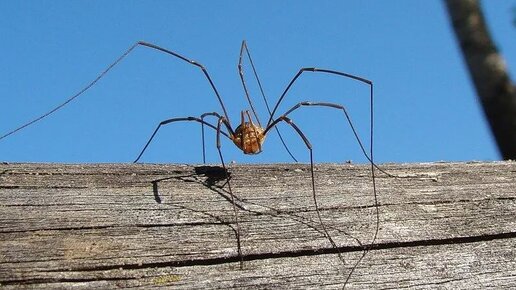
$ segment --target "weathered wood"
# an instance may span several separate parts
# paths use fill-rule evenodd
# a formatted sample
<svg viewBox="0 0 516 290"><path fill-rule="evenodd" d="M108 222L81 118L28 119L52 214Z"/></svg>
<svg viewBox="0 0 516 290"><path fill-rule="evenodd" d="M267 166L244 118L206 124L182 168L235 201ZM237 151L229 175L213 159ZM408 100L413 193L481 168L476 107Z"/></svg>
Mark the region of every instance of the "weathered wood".
<svg viewBox="0 0 516 290"><path fill-rule="evenodd" d="M240 270L235 237L233 209L219 168L187 165L97 164L66 165L60 164L0 164L0 284L6 288L94 288L135 287L213 288L232 287L255 288L341 288L350 269L362 254L360 243L369 244L375 231L375 212L369 165L316 165L317 194L322 217L346 262L342 263L321 230L313 204L308 166L301 164L253 165L231 165L231 185L238 200L244 262ZM384 164L380 167L399 178L390 177L377 171L377 190L380 207L380 230L376 244L353 274L347 286L353 289L412 288L516 288L516 162L511 162L477 163Z"/></svg>

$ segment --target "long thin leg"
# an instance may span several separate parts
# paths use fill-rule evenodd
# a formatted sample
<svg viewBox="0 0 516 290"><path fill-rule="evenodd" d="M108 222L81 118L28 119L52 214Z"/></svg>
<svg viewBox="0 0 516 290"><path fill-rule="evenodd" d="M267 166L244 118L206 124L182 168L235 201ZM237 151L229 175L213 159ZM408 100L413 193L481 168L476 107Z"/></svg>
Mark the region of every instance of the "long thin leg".
<svg viewBox="0 0 516 290"><path fill-rule="evenodd" d="M273 122L274 115L285 96L297 79L305 72L317 72L337 75L342 77L349 78L368 84L370 87L370 91L371 113L371 119L372 121L373 103L373 83L369 80L361 77L346 73L333 70L326 69L312 68L301 68L298 72L292 79L287 86L278 100L272 112L268 122L267 127Z"/></svg>
<svg viewBox="0 0 516 290"><path fill-rule="evenodd" d="M371 149L370 155L369 157L362 143L347 111L344 106L338 104L322 102L300 102L294 106L290 109L278 119L285 117L294 111L304 106L319 106L333 108L338 109L343 111L349 124L358 143L364 155L369 161L371 165L372 179L373 190L374 200L376 215L376 223L375 232L373 238L368 247L364 250L363 254L356 263L355 263L347 277L344 285L346 285L354 271L358 265L366 255L373 246L376 241L377 236L379 231L379 209L376 188L375 168L379 168L382 172L386 173L375 164L372 153L372 138L370 143ZM265 135L271 127L277 123L277 120L264 130Z"/></svg>
<svg viewBox="0 0 516 290"><path fill-rule="evenodd" d="M238 70L241 82L243 86L244 91L246 98L255 118L260 127L262 127L260 120L257 114L252 101L250 97L248 89L245 81L243 69L243 61L244 51L247 51L247 48L245 40L242 43L240 51L238 67ZM268 103L262 89L261 84L257 76L256 77L258 80L258 84L262 93L262 95L265 101L267 107L268 107ZM254 72L256 73L252 61L250 61ZM249 58L250 60L250 58L249 54L247 54Z"/></svg>
<svg viewBox="0 0 516 290"><path fill-rule="evenodd" d="M198 67L200 68L205 76L209 82L213 90L216 95L219 102L223 111L223 113L227 122L230 123L230 119L229 118L225 107L221 97L205 67L201 64L195 61L189 59L174 52L156 45L142 41L140 41L136 44L140 45L155 49L166 53L176 57L188 63Z"/></svg>
<svg viewBox="0 0 516 290"><path fill-rule="evenodd" d="M270 117L272 115L269 104L266 97L260 80L250 53L245 40L244 40L241 47L238 66L239 75L243 86L246 97L252 111L260 127L262 126L259 119L254 107L247 88L244 77L243 67L242 67L244 52L247 56L251 65L252 70L260 90L262 97ZM296 162L299 162L291 152L283 138L278 128L274 127L283 146L292 159Z"/></svg>
<svg viewBox="0 0 516 290"><path fill-rule="evenodd" d="M319 72L323 73L332 74L339 76L356 80L364 83L370 86L370 141L371 145L370 150L370 154L371 162L377 169L391 177L397 177L381 169L372 161L373 157L373 147L374 125L374 89L373 82L365 78L358 76L346 73L333 70L326 69L312 68L301 68L298 72L292 79L278 100L270 116L267 127L269 126L273 119L274 115L285 96L297 79L305 72Z"/></svg>
<svg viewBox="0 0 516 290"><path fill-rule="evenodd" d="M155 129L153 133L140 153L133 163L136 163L141 157L161 127L162 126L171 123L181 121L191 121L198 122L211 128L217 131L217 127L199 118L193 117L183 117L181 118L174 118L170 119L160 122L156 129ZM228 122L225 120L224 124L225 124L229 132L229 134L233 134L230 127ZM230 139L231 139L228 134L222 131L219 133Z"/></svg>
<svg viewBox="0 0 516 290"><path fill-rule="evenodd" d="M134 44L111 64L92 81L78 92L60 104L49 111L30 121L8 132L0 137L0 140L7 137L48 116L66 105L81 95L92 87L114 67L118 64L137 47L140 46L151 48L168 54L180 59L192 65L199 67L209 82L211 87L215 94L220 104L227 121L229 122L229 118L225 107L221 97L212 80L206 69L203 65L198 63L172 51L150 43L142 41L139 41Z"/></svg>
<svg viewBox="0 0 516 290"><path fill-rule="evenodd" d="M287 116L291 113L300 108L304 106L317 106L328 107L342 110L344 112L345 116L360 147L365 157L371 162L373 162L371 158L367 153L362 143L347 111L344 106L337 104L333 103L321 102L311 102L305 101L297 104L287 111L281 116ZM267 133L271 126L270 126L265 129L264 134L268 134Z"/></svg>
<svg viewBox="0 0 516 290"><path fill-rule="evenodd" d="M220 136L223 132L221 130L221 124L229 122L223 118L225 117L220 117L217 126L217 134L216 136L217 148L219 155L226 177L227 182L226 183L228 186L228 190L230 194L234 213L236 230L237 248L238 255L240 258L240 268L243 269L243 257L241 247L241 243L240 228L238 210L236 204L234 195L232 191L229 177L222 153L221 148Z"/></svg>
<svg viewBox="0 0 516 290"><path fill-rule="evenodd" d="M312 145L307 138L299 128L292 120L285 116L281 116L272 122L266 129L270 129L275 126L280 122L283 121L290 125L298 134L302 139L306 146L309 151L310 159L311 180L312 188L312 196L318 219L325 236L331 244L333 248L337 250L338 256L344 265L344 259L341 254L337 245L327 230L325 225L320 214L320 212L316 195L314 170L313 153Z"/></svg>
<svg viewBox="0 0 516 290"><path fill-rule="evenodd" d="M202 144L202 148L203 164L207 163L206 162L205 142L205 138L204 123L201 123L201 128ZM208 112L210 113L205 113L200 116L200 119L204 121L204 118L209 116L213 116L220 120L221 116L219 113L215 112ZM228 128L228 133L229 131L231 135L233 135L233 131L232 128ZM227 122L226 126L228 125L230 126L229 122L228 124Z"/></svg>
<svg viewBox="0 0 516 290"><path fill-rule="evenodd" d="M287 93L298 78L305 72L317 72L336 75L341 77L353 79L364 83L370 86L370 141L371 145L370 152L370 158L373 159L373 148L374 114L373 116L374 108L374 102L373 98L374 94L373 84L370 80L354 75L347 73L327 69L311 68L301 68L295 76L291 80L278 100L273 110L267 123L267 128L273 121L274 115Z"/></svg>

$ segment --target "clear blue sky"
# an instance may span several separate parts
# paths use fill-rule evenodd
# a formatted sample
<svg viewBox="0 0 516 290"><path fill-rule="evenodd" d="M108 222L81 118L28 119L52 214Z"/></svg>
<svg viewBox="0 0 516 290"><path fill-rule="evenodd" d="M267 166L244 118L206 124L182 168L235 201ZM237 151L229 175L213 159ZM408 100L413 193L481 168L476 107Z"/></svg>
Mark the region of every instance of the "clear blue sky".
<svg viewBox="0 0 516 290"><path fill-rule="evenodd" d="M204 64L210 73L227 106L233 126L237 126L240 110L248 108L237 72L238 55L242 39L247 40L270 103L274 103L290 80L301 67L329 68L354 74L373 80L375 87L375 157L378 162L403 162L475 160L497 160L499 156L485 121L441 1L404 1L40 1L0 1L0 29L2 53L0 59L0 135L47 111L80 90L136 41L143 40L165 47ZM198 69L167 55L139 47L93 88L60 111L36 124L0 141L0 161L19 162L130 162L135 158L158 123L168 117L197 116L204 112L221 110L206 80ZM301 101L323 101L339 103L347 107L365 144L369 142L368 87L355 81L319 74L306 74L301 77L281 107L280 112ZM365 162L341 113L328 109L305 108L291 115L313 144L315 161L320 162ZM177 123L163 128L142 158L142 162L163 162L198 163L202 161L200 127L197 123ZM485 1L483 5L492 34L513 73L516 66L516 34L512 11L516 1ZM264 152L257 156L244 156L228 141L222 142L226 161L247 162L291 162L272 132L264 145ZM288 126L282 124L280 128L299 161L308 162L305 146ZM264 122L268 116L246 65L251 92ZM207 134L208 162L218 163L214 133Z"/></svg>

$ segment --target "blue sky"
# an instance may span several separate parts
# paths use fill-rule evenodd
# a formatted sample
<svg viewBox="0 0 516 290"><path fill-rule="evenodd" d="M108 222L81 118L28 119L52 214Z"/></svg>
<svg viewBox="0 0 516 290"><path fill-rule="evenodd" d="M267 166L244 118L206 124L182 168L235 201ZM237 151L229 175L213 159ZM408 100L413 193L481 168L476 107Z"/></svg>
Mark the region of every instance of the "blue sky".
<svg viewBox="0 0 516 290"><path fill-rule="evenodd" d="M270 104L274 104L288 83L301 67L317 67L343 71L372 80L375 87L374 115L375 119L374 148L376 162L398 162L496 160L499 156L485 121L441 1L398 1L33 1L0 1L0 29L2 53L0 60L0 97L3 105L0 120L0 135L49 110L81 89L139 39L152 42L195 60L206 66L224 100L234 127L238 125L240 110L248 109L237 71L238 56L242 39L247 41ZM158 123L167 118L199 115L205 112L222 111L209 85L198 69L170 56L139 47L94 87L64 108L44 120L0 141L0 162L132 162ZM300 101L327 101L346 106L365 144L369 145L369 88L362 83L332 76L308 73L298 80L280 108L280 114ZM365 162L342 113L332 109L304 108L291 115L313 144L315 162ZM200 126L195 123L176 123L163 128L142 158L143 162L198 163L202 162ZM514 1L484 1L483 6L494 39L513 72L516 67L516 29L512 24ZM222 143L225 161L248 162L292 162L272 131L258 156L244 156L229 140ZM288 125L280 125L280 129L289 146L302 163L308 161L306 147ZM268 117L247 63L245 70L250 89L263 123ZM218 163L214 132L207 134L208 163Z"/></svg>

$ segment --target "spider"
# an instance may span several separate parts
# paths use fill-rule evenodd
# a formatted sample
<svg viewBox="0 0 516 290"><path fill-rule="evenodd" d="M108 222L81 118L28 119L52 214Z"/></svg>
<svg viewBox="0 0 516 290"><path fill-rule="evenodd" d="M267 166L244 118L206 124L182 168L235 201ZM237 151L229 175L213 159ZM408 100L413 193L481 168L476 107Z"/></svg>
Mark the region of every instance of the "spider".
<svg viewBox="0 0 516 290"><path fill-rule="evenodd" d="M204 132L205 126L216 131L216 145L219 157L226 177L228 189L233 206L236 229L237 250L241 268L243 261L238 213L226 165L221 148L221 136L228 138L245 154L259 154L262 150L262 146L270 130L275 129L284 147L293 160L297 162L297 160L288 149L277 127L280 122L286 123L299 135L309 152L312 197L320 226L325 236L338 253L340 260L344 263L338 246L328 232L319 212L319 207L316 194L314 169L313 150L312 145L303 132L289 116L293 112L303 107L324 107L342 111L364 155L371 165L373 194L376 211L376 225L375 232L369 247L365 247L362 255L352 268L345 281L344 287L355 269L376 241L379 229L379 214L375 178L375 167L383 172L373 161L373 82L367 79L347 73L334 70L311 67L304 67L299 70L290 81L271 110L263 92L262 86L245 40L241 44L238 68L240 78L250 109L241 111L239 125L234 130L222 98L206 68L201 64L175 52L151 43L139 41L134 44L84 88L61 104L48 112L29 122L1 136L0 140L44 118L58 110L82 94L94 85L106 74L137 47L144 47L159 51L174 57L200 69L209 83L222 109L222 113L214 112L209 112L196 116L173 118L160 122L133 163L138 162L159 130L165 125L176 122L196 122L201 124L202 130L202 148L203 160L205 164L205 141ZM345 107L337 103L303 101L296 104L279 116L274 118L278 108L291 88L303 73L321 73L354 80L369 85L370 103L370 151L367 153ZM248 58L269 114L267 123L262 125L251 100L245 80L242 66L244 57ZM217 120L216 125L206 121L206 117L215 117Z"/></svg>

